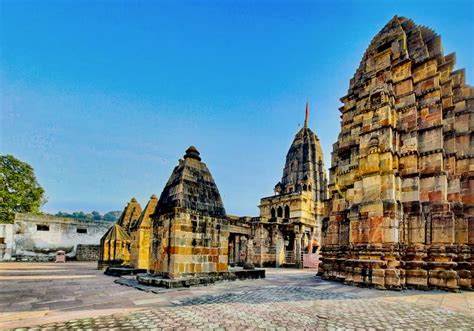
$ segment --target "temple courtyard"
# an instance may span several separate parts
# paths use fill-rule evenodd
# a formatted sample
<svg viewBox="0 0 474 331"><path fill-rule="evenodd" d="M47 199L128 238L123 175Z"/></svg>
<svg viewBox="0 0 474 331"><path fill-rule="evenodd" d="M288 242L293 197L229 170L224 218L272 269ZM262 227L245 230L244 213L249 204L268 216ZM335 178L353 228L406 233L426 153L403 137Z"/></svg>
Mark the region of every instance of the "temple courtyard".
<svg viewBox="0 0 474 331"><path fill-rule="evenodd" d="M96 263L76 263L63 264L45 263L0 263L0 329L98 329L105 328L128 329L271 329L276 330L295 329L474 329L474 292L451 293L440 291L384 291L354 287L316 278L314 270L298 269L267 269L266 279L224 282L209 286L180 289L166 289L147 287L135 288L134 277L118 278L103 275L102 271L96 270Z"/></svg>

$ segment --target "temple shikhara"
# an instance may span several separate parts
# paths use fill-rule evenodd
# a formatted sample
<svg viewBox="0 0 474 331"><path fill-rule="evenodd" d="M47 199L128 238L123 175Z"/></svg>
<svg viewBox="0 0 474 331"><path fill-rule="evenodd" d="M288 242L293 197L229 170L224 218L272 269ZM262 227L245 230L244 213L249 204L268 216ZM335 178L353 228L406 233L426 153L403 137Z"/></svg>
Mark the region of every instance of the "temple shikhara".
<svg viewBox="0 0 474 331"><path fill-rule="evenodd" d="M268 247L259 244L259 249L266 248L266 252L262 257L263 261L273 266L280 266L284 265L298 267L303 267L303 257L305 252L308 259L315 253L320 246L321 234L321 223L324 216L324 202L327 198L327 186L326 171L324 167L322 149L318 137L308 126L308 103L304 125L297 133L286 157L286 161L281 181L277 183L274 189L276 195L261 199L260 208L260 218L259 235L269 239Z"/></svg>
<svg viewBox="0 0 474 331"><path fill-rule="evenodd" d="M474 227L473 208L474 170L473 119L474 89L465 84L465 70L455 70L455 54L444 55L440 36L427 27L417 25L409 19L395 16L373 39L362 58L360 65L350 83L347 95L341 98L341 131L332 151L332 165L330 169L328 218L323 225L322 265L318 273L323 277L340 280L350 284L369 285L380 288L397 289L406 287L455 289L471 288L473 280Z"/></svg>
<svg viewBox="0 0 474 331"><path fill-rule="evenodd" d="M430 29L405 18L394 16L371 41L354 76L350 81L347 95L341 98L341 130L332 151L328 182L320 140L308 125L308 103L304 125L297 132L286 156L282 178L274 187L274 195L260 199L258 216L236 216L227 214L216 183L197 149L189 147L172 172L159 198L153 194L144 210L134 198L126 206L119 220L103 237L101 242L99 267L125 267L146 273L138 276L139 283L171 287L208 283L217 280L265 276L261 267L317 267L319 276L352 284L388 289L415 288L468 289L473 287L474 243L473 117L474 89L465 84L465 71L455 69L455 54L444 55L440 36Z"/></svg>
<svg viewBox="0 0 474 331"><path fill-rule="evenodd" d="M201 161L200 153L192 146L187 149L183 159L179 161L179 165L174 169L161 195L153 216L153 232L151 246L151 257L149 263L149 274L158 275L168 278L177 278L181 276L199 276L210 273L221 274L228 273L228 224L225 211L218 189L206 164Z"/></svg>

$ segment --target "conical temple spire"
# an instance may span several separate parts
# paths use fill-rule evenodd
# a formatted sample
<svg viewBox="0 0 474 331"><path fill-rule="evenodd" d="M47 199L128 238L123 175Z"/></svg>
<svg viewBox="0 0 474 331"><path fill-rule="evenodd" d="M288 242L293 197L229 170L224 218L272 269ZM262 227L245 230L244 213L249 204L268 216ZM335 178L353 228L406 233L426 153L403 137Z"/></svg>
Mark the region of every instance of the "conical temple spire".
<svg viewBox="0 0 474 331"><path fill-rule="evenodd" d="M308 126L308 114L309 112L308 99L306 103L305 118L304 127L307 128Z"/></svg>
<svg viewBox="0 0 474 331"><path fill-rule="evenodd" d="M173 212L177 208L184 209L204 215L214 217L225 217L225 211L220 194L210 172L205 163L201 162L200 152L193 146L189 146L184 157L174 169L165 187L162 192L156 207L155 212L156 217Z"/></svg>

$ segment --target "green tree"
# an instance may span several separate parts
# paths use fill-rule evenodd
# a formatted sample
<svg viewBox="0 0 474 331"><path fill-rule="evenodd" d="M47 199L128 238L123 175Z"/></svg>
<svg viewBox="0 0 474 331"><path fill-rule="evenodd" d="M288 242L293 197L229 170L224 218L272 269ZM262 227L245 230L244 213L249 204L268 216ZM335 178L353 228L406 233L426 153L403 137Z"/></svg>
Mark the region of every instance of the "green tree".
<svg viewBox="0 0 474 331"><path fill-rule="evenodd" d="M86 214L82 211L78 212L74 212L72 213L72 217L78 219L84 219L86 218Z"/></svg>
<svg viewBox="0 0 474 331"><path fill-rule="evenodd" d="M14 213L19 212L29 212L36 213L40 212L40 208L46 201L43 188L39 184L36 179L33 168L28 164L17 159L11 155L0 155L0 223L11 223L14 219Z"/></svg>
<svg viewBox="0 0 474 331"><path fill-rule="evenodd" d="M72 215L66 212L65 212L60 211L56 213L55 216L62 217L67 217L65 218L70 217L68 218L72 217Z"/></svg>
<svg viewBox="0 0 474 331"><path fill-rule="evenodd" d="M97 211L93 211L91 212L93 220L102 220L102 215Z"/></svg>
<svg viewBox="0 0 474 331"><path fill-rule="evenodd" d="M121 214L121 211L111 211L104 214L103 219L105 221L113 222L117 221Z"/></svg>

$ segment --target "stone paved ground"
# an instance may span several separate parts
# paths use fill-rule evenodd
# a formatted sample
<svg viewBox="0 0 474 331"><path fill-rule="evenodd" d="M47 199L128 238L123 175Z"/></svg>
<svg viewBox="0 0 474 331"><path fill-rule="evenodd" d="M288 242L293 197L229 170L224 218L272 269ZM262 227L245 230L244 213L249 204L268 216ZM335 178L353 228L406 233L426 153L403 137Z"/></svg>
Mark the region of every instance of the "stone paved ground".
<svg viewBox="0 0 474 331"><path fill-rule="evenodd" d="M70 263L63 265L32 263L1 263L0 268L0 328L33 327L48 329L102 329L106 328L133 329L223 329L231 330L246 329L375 329L474 329L474 292L453 293L408 291L396 292L356 288L314 278L314 271L281 269L267 269L267 279L227 282L211 286L177 290L161 289L153 293L113 283L115 279L101 274L91 263Z"/></svg>

